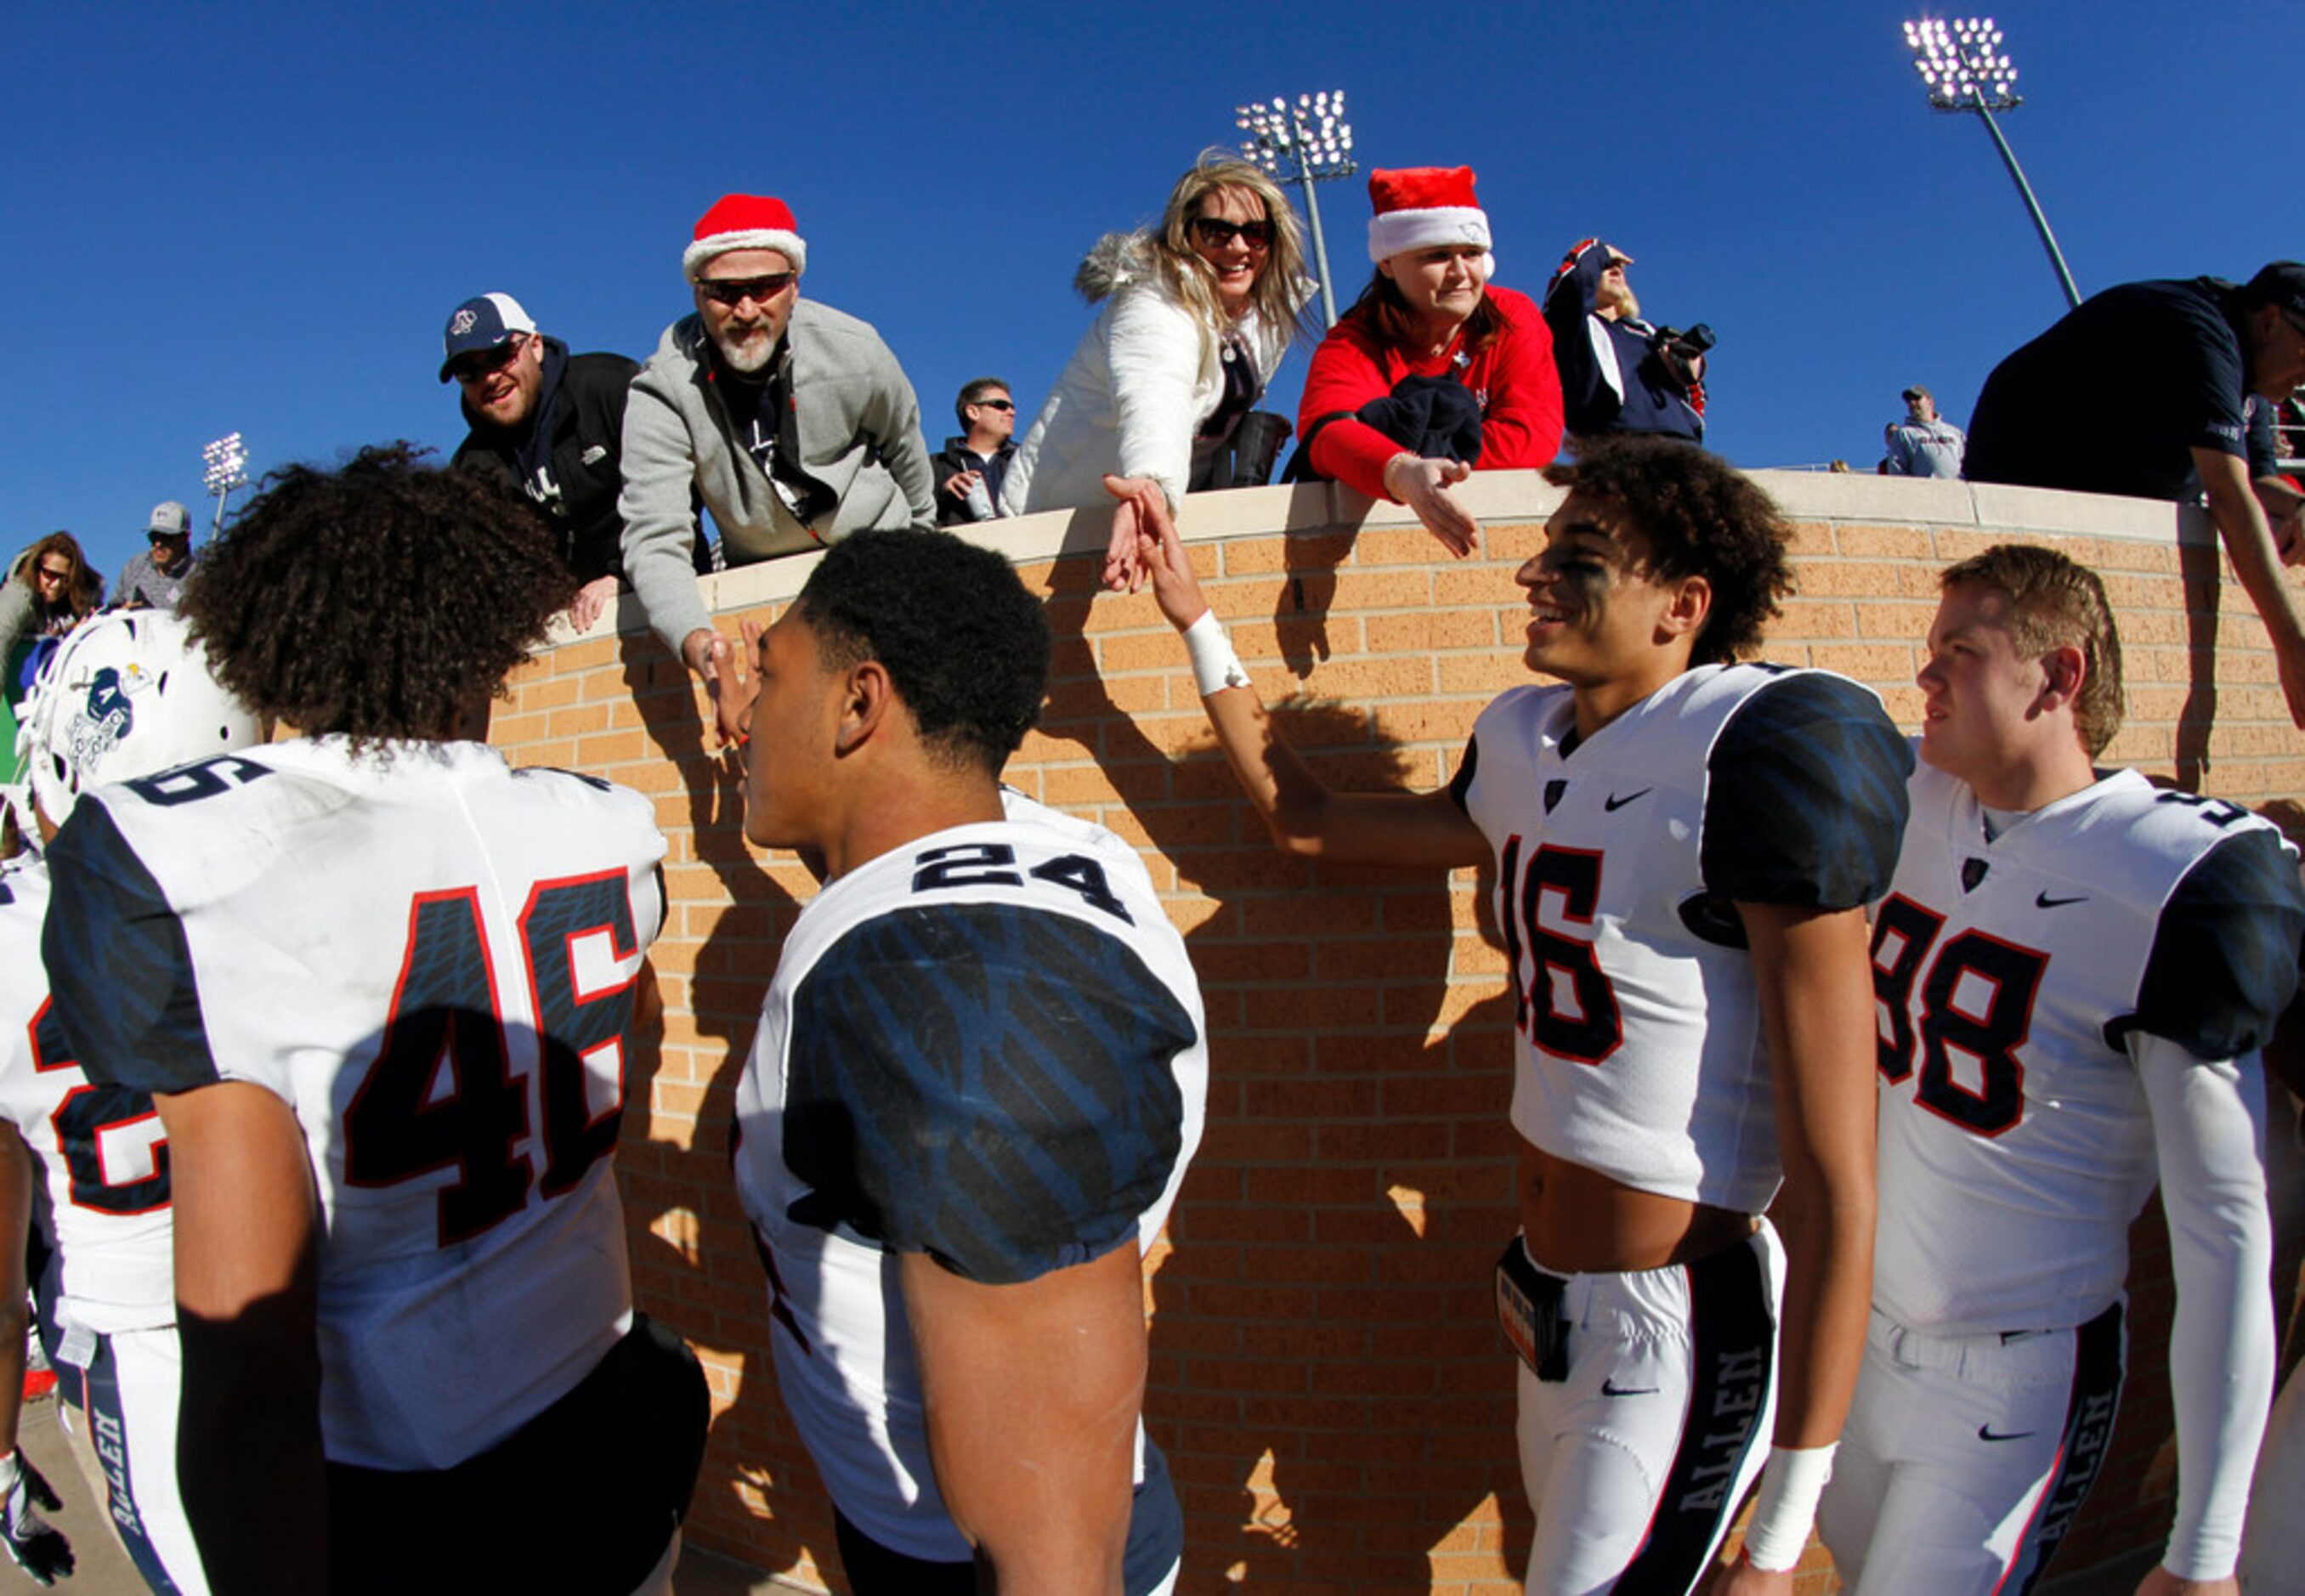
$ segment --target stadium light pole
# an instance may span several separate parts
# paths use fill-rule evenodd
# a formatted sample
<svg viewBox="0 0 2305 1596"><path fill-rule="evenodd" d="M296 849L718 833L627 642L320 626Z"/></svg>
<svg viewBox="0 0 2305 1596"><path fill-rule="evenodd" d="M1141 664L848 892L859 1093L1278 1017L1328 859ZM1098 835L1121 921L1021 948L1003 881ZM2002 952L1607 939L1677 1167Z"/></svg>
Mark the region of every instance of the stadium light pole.
<svg viewBox="0 0 2305 1596"><path fill-rule="evenodd" d="M205 446L203 454L205 465L204 479L206 491L217 500L212 538L219 529L229 492L248 483L245 469L248 458L240 432L234 432Z"/></svg>
<svg viewBox="0 0 2305 1596"><path fill-rule="evenodd" d="M2024 202L2070 305L2078 307L2081 299L2049 224L1993 113L2012 109L2024 103L2012 89L2017 74L2008 55L1997 52L2004 36L1990 17L1955 20L1926 19L1904 22L1905 41L1915 55L1915 67L1926 84L1932 109L1947 112L1976 112L1986 129Z"/></svg>
<svg viewBox="0 0 2305 1596"><path fill-rule="evenodd" d="M1249 136L1242 147L1245 156L1278 182L1299 182L1305 197L1326 326L1334 327L1338 315L1314 183L1352 176L1357 170L1351 157L1353 137L1349 123L1344 120L1345 97L1341 89L1299 95L1293 105L1280 98L1237 106L1237 125Z"/></svg>

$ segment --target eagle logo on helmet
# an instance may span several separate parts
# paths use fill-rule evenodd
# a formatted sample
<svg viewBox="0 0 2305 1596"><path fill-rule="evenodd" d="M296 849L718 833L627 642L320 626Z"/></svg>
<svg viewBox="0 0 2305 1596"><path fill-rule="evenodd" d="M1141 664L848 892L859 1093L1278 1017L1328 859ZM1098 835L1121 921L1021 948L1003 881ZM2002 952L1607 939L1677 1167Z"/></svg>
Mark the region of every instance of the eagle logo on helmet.
<svg viewBox="0 0 2305 1596"><path fill-rule="evenodd" d="M152 688L158 678L139 663L131 662L120 666L107 665L96 670L90 678L84 702L66 727L66 740L74 766L83 773L83 781L93 781L106 756L132 732L135 719L134 699Z"/></svg>

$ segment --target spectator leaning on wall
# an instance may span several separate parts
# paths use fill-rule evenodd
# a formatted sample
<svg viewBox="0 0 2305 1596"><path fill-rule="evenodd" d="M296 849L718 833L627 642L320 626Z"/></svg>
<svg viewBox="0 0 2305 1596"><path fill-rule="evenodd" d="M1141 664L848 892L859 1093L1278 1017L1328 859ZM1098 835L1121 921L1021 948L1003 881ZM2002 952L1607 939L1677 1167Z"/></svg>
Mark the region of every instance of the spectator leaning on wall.
<svg viewBox="0 0 2305 1596"><path fill-rule="evenodd" d="M657 634L708 683L723 738L734 737L733 706L721 693L722 675L733 667L733 645L714 632L693 582L689 556L696 529L695 497L712 513L728 567L812 549L862 528L931 530L935 522L934 485L914 391L892 353L868 323L799 296L808 250L790 209L778 198L726 194L700 219L682 259L697 310L672 325L633 384L625 420L623 514L625 570Z"/></svg>
<svg viewBox="0 0 2305 1596"><path fill-rule="evenodd" d="M617 591L622 573L622 524L617 513L624 412L636 362L613 352L570 354L565 342L540 333L525 310L507 293L491 293L462 301L446 323L440 381L456 381L469 432L451 460L454 466L500 470L520 486L554 534L554 543L581 585L568 614L580 632L590 626Z"/></svg>
<svg viewBox="0 0 2305 1596"><path fill-rule="evenodd" d="M2292 719L2305 727L2305 619L2278 566L2305 556L2291 517L2282 541L2253 487L2247 462L2245 401L2251 393L2278 402L2305 380L2305 263L2281 260L2264 267L2245 287L2212 277L2129 284L2096 294L2001 362L1989 376L1972 412L1964 473L1970 480L2188 502L2203 494L2235 573L2267 628Z"/></svg>

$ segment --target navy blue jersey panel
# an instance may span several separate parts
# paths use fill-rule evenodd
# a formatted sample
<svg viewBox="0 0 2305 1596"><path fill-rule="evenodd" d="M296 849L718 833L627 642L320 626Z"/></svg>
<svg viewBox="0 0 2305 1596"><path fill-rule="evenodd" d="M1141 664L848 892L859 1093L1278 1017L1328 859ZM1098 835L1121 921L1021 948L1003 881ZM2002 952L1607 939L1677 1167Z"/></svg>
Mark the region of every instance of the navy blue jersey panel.
<svg viewBox="0 0 2305 1596"><path fill-rule="evenodd" d="M1894 870L1909 811L1907 781L1912 768L1912 751L1870 692L1842 678L1817 672L1787 675L1751 694L1723 727L1710 755L1700 864L1708 893L1732 901L1841 910L1867 903L1885 893Z"/></svg>
<svg viewBox="0 0 2305 1596"><path fill-rule="evenodd" d="M1162 1193L1180 1150L1184 1107L1170 1061L1196 1040L1191 1016L1130 947L1085 921L1006 903L897 909L852 930L811 969L795 998L783 1139L786 1164L813 1188L793 1217L828 1227L836 1221L896 1251L927 1252L955 1272L987 1284L1012 1284L1099 1256L1127 1238Z"/></svg>
<svg viewBox="0 0 2305 1596"><path fill-rule="evenodd" d="M1478 759L1478 746L1477 736L1468 738L1459 767L1446 789L1460 811L1468 809L1470 787L1476 776Z"/></svg>
<svg viewBox="0 0 2305 1596"><path fill-rule="evenodd" d="M2298 988L2301 938L2305 940L2305 897L2295 862L2272 830L2252 828L2220 842L2196 863L2163 909L2134 1014L2107 1026L2108 1040L2117 1046L2127 1030L2139 1030L2176 1043L2200 1058L2223 1058L2259 1048Z"/></svg>
<svg viewBox="0 0 2305 1596"><path fill-rule="evenodd" d="M47 852L54 886L43 934L43 960L49 972L55 1013L80 1063L90 1081L161 1092L183 1091L217 1080L185 934L160 887L98 802L81 802Z"/></svg>

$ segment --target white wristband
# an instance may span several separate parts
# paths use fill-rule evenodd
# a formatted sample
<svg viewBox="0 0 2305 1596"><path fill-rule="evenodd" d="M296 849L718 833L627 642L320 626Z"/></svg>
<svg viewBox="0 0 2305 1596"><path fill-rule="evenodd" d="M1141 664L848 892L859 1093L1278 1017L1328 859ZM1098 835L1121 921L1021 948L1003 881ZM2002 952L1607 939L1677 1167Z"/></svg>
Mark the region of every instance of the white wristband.
<svg viewBox="0 0 2305 1596"><path fill-rule="evenodd" d="M1181 633L1188 650L1198 692L1204 698L1229 687L1246 687L1252 681L1238 659L1224 628L1212 610L1206 611Z"/></svg>
<svg viewBox="0 0 2305 1596"><path fill-rule="evenodd" d="M1790 1570L1799 1563L1813 1528L1818 1499L1831 1474L1836 1443L1810 1449L1773 1448L1765 1464L1743 1544L1747 1562L1765 1573Z"/></svg>

